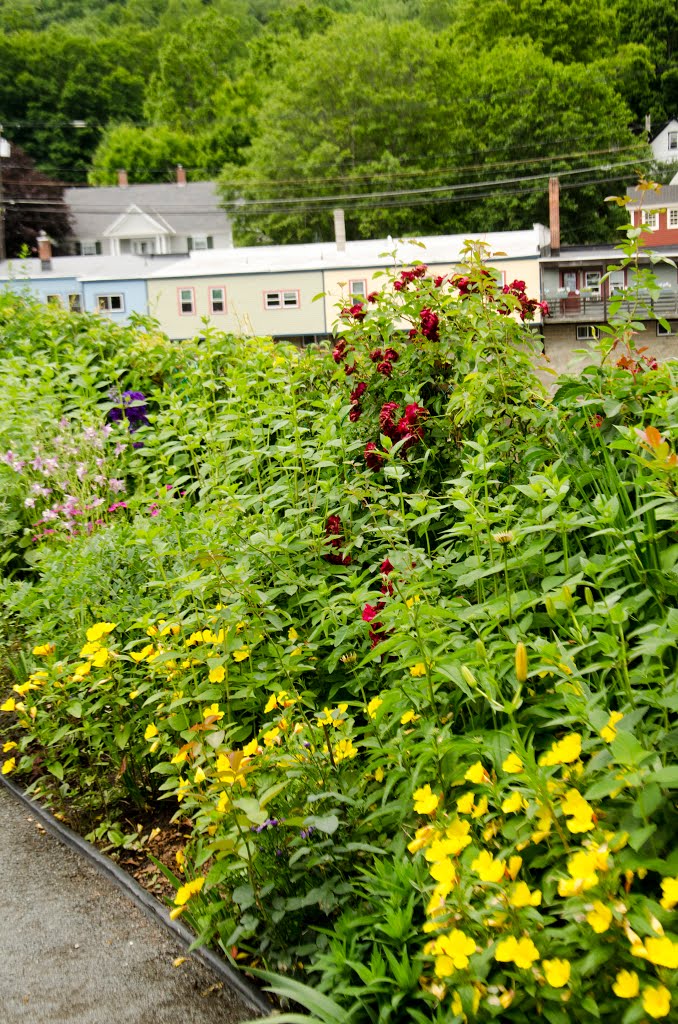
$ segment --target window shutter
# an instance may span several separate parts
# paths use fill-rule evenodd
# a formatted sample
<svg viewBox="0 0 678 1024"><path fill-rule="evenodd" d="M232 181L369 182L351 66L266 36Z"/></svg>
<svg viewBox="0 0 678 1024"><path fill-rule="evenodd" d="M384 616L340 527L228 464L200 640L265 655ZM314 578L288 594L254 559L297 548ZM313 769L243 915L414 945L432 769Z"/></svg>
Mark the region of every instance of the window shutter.
<svg viewBox="0 0 678 1024"><path fill-rule="evenodd" d="M193 238L189 236L187 239L187 249L190 253L193 249Z"/></svg>
<svg viewBox="0 0 678 1024"><path fill-rule="evenodd" d="M97 255L101 255L102 253L102 244L100 241L96 241L95 244L95 251Z"/></svg>
<svg viewBox="0 0 678 1024"><path fill-rule="evenodd" d="M213 249L213 237L211 236L207 236L207 248L209 249Z"/></svg>

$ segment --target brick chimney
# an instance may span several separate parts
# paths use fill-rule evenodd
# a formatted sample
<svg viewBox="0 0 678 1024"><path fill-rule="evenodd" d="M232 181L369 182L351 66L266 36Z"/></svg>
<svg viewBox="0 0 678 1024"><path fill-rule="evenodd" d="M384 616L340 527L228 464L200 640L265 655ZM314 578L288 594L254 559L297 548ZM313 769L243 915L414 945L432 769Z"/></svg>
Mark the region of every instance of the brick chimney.
<svg viewBox="0 0 678 1024"><path fill-rule="evenodd" d="M560 252L560 229L559 206L559 177L549 177L549 214L550 242L551 254L557 256Z"/></svg>
<svg viewBox="0 0 678 1024"><path fill-rule="evenodd" d="M38 254L40 261L42 271L50 271L52 268L52 254L51 241L49 237L43 230L37 235L38 250Z"/></svg>
<svg viewBox="0 0 678 1024"><path fill-rule="evenodd" d="M126 169L118 169L117 176L118 174L118 187L123 189L128 187L128 177Z"/></svg>
<svg viewBox="0 0 678 1024"><path fill-rule="evenodd" d="M334 221L334 228L337 251L342 252L346 251L346 237L344 211L343 209L336 209L333 211Z"/></svg>
<svg viewBox="0 0 678 1024"><path fill-rule="evenodd" d="M184 168L181 164L177 164L176 169L176 183L178 187L184 187L187 183L186 172Z"/></svg>

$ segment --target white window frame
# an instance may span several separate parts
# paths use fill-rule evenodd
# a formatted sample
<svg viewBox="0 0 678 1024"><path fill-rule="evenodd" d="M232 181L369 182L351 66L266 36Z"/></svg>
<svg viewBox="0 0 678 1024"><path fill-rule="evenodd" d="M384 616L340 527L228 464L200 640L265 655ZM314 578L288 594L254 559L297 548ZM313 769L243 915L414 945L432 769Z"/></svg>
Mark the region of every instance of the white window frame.
<svg viewBox="0 0 678 1024"><path fill-rule="evenodd" d="M678 229L678 207L677 207L667 209L667 228L674 229Z"/></svg>
<svg viewBox="0 0 678 1024"><path fill-rule="evenodd" d="M583 273L583 288L597 296L601 296L601 282L602 272L599 270L585 270ZM592 277L596 279L594 284L589 283L589 279Z"/></svg>
<svg viewBox="0 0 678 1024"><path fill-rule="evenodd" d="M656 230L659 225L659 215L658 211L647 210L643 209L641 216L641 224L645 229Z"/></svg>
<svg viewBox="0 0 678 1024"><path fill-rule="evenodd" d="M597 339L597 328L593 325L577 325L576 330L576 341L591 341Z"/></svg>
<svg viewBox="0 0 678 1024"><path fill-rule="evenodd" d="M672 131L668 133L667 144L667 150L674 150L678 149L678 131Z"/></svg>
<svg viewBox="0 0 678 1024"><path fill-rule="evenodd" d="M190 316L195 315L196 308L195 289L194 287L186 286L177 288L177 296L179 315L186 316ZM190 300L185 299L184 298L184 293L190 293ZM189 301L190 301L190 309L184 309L184 305L188 305Z"/></svg>
<svg viewBox="0 0 678 1024"><path fill-rule="evenodd" d="M124 313L125 309L124 296L120 293L112 293L108 294L95 295L95 303L97 312L108 313Z"/></svg>
<svg viewBox="0 0 678 1024"><path fill-rule="evenodd" d="M100 248L98 251L97 246L100 244L95 240L82 240L80 244L81 255L86 256L91 256L100 254Z"/></svg>
<svg viewBox="0 0 678 1024"><path fill-rule="evenodd" d="M291 289L283 289L281 290L268 290L264 291L263 295L264 309L269 310L296 309L300 308L300 294L299 290Z"/></svg>
<svg viewBox="0 0 678 1024"><path fill-rule="evenodd" d="M227 311L226 290L225 286L209 286L208 290L209 308L210 314L219 315L225 314ZM221 297L216 301L222 305L222 309L215 309L215 292L221 293Z"/></svg>
<svg viewBox="0 0 678 1024"><path fill-rule="evenodd" d="M365 279L349 280L349 295L358 299L363 300L367 299L367 283Z"/></svg>
<svg viewBox="0 0 678 1024"><path fill-rule="evenodd" d="M608 294L612 296L625 290L626 286L626 269L608 271Z"/></svg>
<svg viewBox="0 0 678 1024"><path fill-rule="evenodd" d="M661 323L657 322L656 325L656 333L657 337L674 336L678 333L678 323L674 321L668 321L670 329L666 330Z"/></svg>

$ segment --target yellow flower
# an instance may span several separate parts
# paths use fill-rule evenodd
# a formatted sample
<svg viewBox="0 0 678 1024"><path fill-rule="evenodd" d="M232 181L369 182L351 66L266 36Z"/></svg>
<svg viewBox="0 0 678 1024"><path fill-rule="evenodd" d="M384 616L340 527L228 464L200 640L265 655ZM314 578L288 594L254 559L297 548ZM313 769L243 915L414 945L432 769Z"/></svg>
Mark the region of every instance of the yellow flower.
<svg viewBox="0 0 678 1024"><path fill-rule="evenodd" d="M456 970L463 970L469 966L469 956L476 951L476 941L458 929L453 929L449 934L440 936L428 945L427 950L436 957L434 970L438 977L446 977L450 975Z"/></svg>
<svg viewBox="0 0 678 1024"><path fill-rule="evenodd" d="M137 663L139 663L155 652L154 644L148 644L139 651L134 651L130 652L131 659Z"/></svg>
<svg viewBox="0 0 678 1024"><path fill-rule="evenodd" d="M519 908L530 906L538 906L541 904L542 894L540 890L535 890L531 893L529 888L525 882L521 881L514 886L509 898L509 904L514 907Z"/></svg>
<svg viewBox="0 0 678 1024"><path fill-rule="evenodd" d="M190 788L190 782L179 777L177 781L178 784L176 794L178 802L181 802L185 797L187 792Z"/></svg>
<svg viewBox="0 0 678 1024"><path fill-rule="evenodd" d="M448 891L453 887L457 880L457 872L454 863L450 858L446 858L435 862L430 869L429 873L434 880L446 887Z"/></svg>
<svg viewBox="0 0 678 1024"><path fill-rule="evenodd" d="M408 609L412 608L414 604L419 603L419 595L415 595L414 597L408 598L405 602Z"/></svg>
<svg viewBox="0 0 678 1024"><path fill-rule="evenodd" d="M209 682L218 683L223 682L225 675L225 670L223 666L217 666L210 670L208 678L209 678Z"/></svg>
<svg viewBox="0 0 678 1024"><path fill-rule="evenodd" d="M630 999L635 998L639 992L639 979L637 973L632 971L622 970L617 973L615 982L612 987L613 991L619 998Z"/></svg>
<svg viewBox="0 0 678 1024"><path fill-rule="evenodd" d="M667 910L672 910L678 901L678 877L673 878L666 878L662 880L661 884L663 895L660 901L662 907Z"/></svg>
<svg viewBox="0 0 678 1024"><path fill-rule="evenodd" d="M427 784L414 792L413 796L414 804L414 809L417 814L432 814L437 808L442 799L442 795L437 795L433 793L429 784Z"/></svg>
<svg viewBox="0 0 678 1024"><path fill-rule="evenodd" d="M104 647L100 647L91 657L91 662L95 667L100 668L105 665L109 658L109 653L108 649Z"/></svg>
<svg viewBox="0 0 678 1024"><path fill-rule="evenodd" d="M495 953L495 959L500 962L514 962L519 968L530 969L533 963L540 958L540 954L531 939L523 937L518 941L513 935L498 943Z"/></svg>
<svg viewBox="0 0 678 1024"><path fill-rule="evenodd" d="M190 881L178 889L174 900L175 906L181 906L187 903L191 896L200 892L204 885L205 881L205 877L199 877Z"/></svg>
<svg viewBox="0 0 678 1024"><path fill-rule="evenodd" d="M180 764L184 762L187 758L187 753L186 749L181 749L172 757L171 762L173 764Z"/></svg>
<svg viewBox="0 0 678 1024"><path fill-rule="evenodd" d="M46 642L48 643L41 644L34 647L32 653L36 656L48 656L54 653L55 649L55 643Z"/></svg>
<svg viewBox="0 0 678 1024"><path fill-rule="evenodd" d="M86 632L86 637L88 641L93 643L99 641L103 636L108 634L116 628L117 623L105 622L101 622L93 625Z"/></svg>
<svg viewBox="0 0 678 1024"><path fill-rule="evenodd" d="M377 696L372 698L367 705L367 713L370 719L374 719L379 708L383 703L383 699Z"/></svg>
<svg viewBox="0 0 678 1024"><path fill-rule="evenodd" d="M14 697L9 697L0 707L0 711L11 712L16 709L16 702Z"/></svg>
<svg viewBox="0 0 678 1024"><path fill-rule="evenodd" d="M425 676L427 671L426 664L422 662L420 662L410 667L410 674L414 677L420 677Z"/></svg>
<svg viewBox="0 0 678 1024"><path fill-rule="evenodd" d="M524 767L522 762L518 755L512 752L511 752L502 764L502 770L507 773L512 774L518 774L522 772Z"/></svg>
<svg viewBox="0 0 678 1024"><path fill-rule="evenodd" d="M593 809L575 788L568 790L561 803L561 809L567 817L566 823L570 832L574 834L589 831L594 828L593 815Z"/></svg>
<svg viewBox="0 0 678 1024"><path fill-rule="evenodd" d="M561 879L558 883L558 891L560 896L565 897L575 895L594 887L598 882L597 868L599 867L599 855L595 852L578 851L569 858L567 864L567 869L571 879Z"/></svg>
<svg viewBox="0 0 678 1024"><path fill-rule="evenodd" d="M16 765L16 759L13 757L4 761L1 771L2 775L6 775L10 773L15 769Z"/></svg>
<svg viewBox="0 0 678 1024"><path fill-rule="evenodd" d="M475 871L483 882L498 882L503 878L505 866L503 862L494 859L488 851L485 850L480 852L476 858L471 864L472 871Z"/></svg>
<svg viewBox="0 0 678 1024"><path fill-rule="evenodd" d="M2 749L4 753L9 752L9 751L18 747L17 743L13 741L8 741L4 743L4 744Z"/></svg>
<svg viewBox="0 0 678 1024"><path fill-rule="evenodd" d="M220 813L224 813L230 809L231 805L231 801L229 795L226 791L222 791L219 796L217 804L217 811Z"/></svg>
<svg viewBox="0 0 678 1024"><path fill-rule="evenodd" d="M608 930L612 921L613 917L612 911L604 904L599 900L593 902L592 910L586 915L586 919L595 932L601 934Z"/></svg>
<svg viewBox="0 0 678 1024"><path fill-rule="evenodd" d="M633 943L630 951L632 955L641 957L658 966L674 969L678 968L678 944L673 942L668 936L657 938L653 937L646 939L644 943Z"/></svg>
<svg viewBox="0 0 678 1024"><path fill-rule="evenodd" d="M488 774L480 761L477 761L467 770L464 776L465 780L474 784L478 784L489 781L489 777Z"/></svg>
<svg viewBox="0 0 678 1024"><path fill-rule="evenodd" d="M278 727L274 727L274 728L264 733L263 737L265 746L271 748L276 742L277 738L280 734L280 730Z"/></svg>
<svg viewBox="0 0 678 1024"><path fill-rule="evenodd" d="M542 960L542 965L547 983L554 988L560 988L567 984L570 978L571 968L570 962L566 959Z"/></svg>
<svg viewBox="0 0 678 1024"><path fill-rule="evenodd" d="M478 802L472 812L472 816L475 820L481 817L488 811L488 800L487 796L482 796Z"/></svg>
<svg viewBox="0 0 678 1024"><path fill-rule="evenodd" d="M403 725L416 721L421 717L414 712L414 711L410 709L404 713L401 717L400 722Z"/></svg>
<svg viewBox="0 0 678 1024"><path fill-rule="evenodd" d="M336 763L337 763L345 759L351 759L357 756L358 752L357 748L352 743L351 738L347 739L341 739L334 747L333 755Z"/></svg>
<svg viewBox="0 0 678 1024"><path fill-rule="evenodd" d="M199 784L205 781L206 777L205 773L199 765L196 769L194 776L194 783Z"/></svg>
<svg viewBox="0 0 678 1024"><path fill-rule="evenodd" d="M671 1000L671 993L666 987L662 985L656 986L648 986L643 990L642 1003L644 1009L652 1018L657 1019L667 1016L670 1010Z"/></svg>
<svg viewBox="0 0 678 1024"><path fill-rule="evenodd" d="M299 635L294 627L291 627L288 632L288 638L291 644L298 639Z"/></svg>
<svg viewBox="0 0 678 1024"><path fill-rule="evenodd" d="M456 804L457 810L459 814L470 814L473 809L475 799L475 795L471 790L456 800Z"/></svg>
<svg viewBox="0 0 678 1024"><path fill-rule="evenodd" d="M612 743L617 734L616 725L623 719L624 715L619 712L612 712L609 717L608 721L605 726L601 729L599 734L605 742Z"/></svg>
<svg viewBox="0 0 678 1024"><path fill-rule="evenodd" d="M512 880L515 880L522 865L522 857L515 855L510 857L506 869L507 873Z"/></svg>
<svg viewBox="0 0 678 1024"><path fill-rule="evenodd" d="M258 742L256 738L253 738L243 749L243 757L249 757L254 756L258 750Z"/></svg>
<svg viewBox="0 0 678 1024"><path fill-rule="evenodd" d="M87 657L88 658L95 654L100 649L102 645L97 641L95 642L90 642L85 644L79 653L79 657L83 658Z"/></svg>
<svg viewBox="0 0 678 1024"><path fill-rule="evenodd" d="M233 659L237 662L241 662L249 658L250 654L249 648L245 645L238 650L233 652Z"/></svg>
<svg viewBox="0 0 678 1024"><path fill-rule="evenodd" d="M159 731L157 727L154 723L150 723L146 728L144 735L145 740L150 740L159 734Z"/></svg>
<svg viewBox="0 0 678 1024"><path fill-rule="evenodd" d="M374 774L375 781L379 783L382 782L385 776L384 770L380 765L376 770Z"/></svg>
<svg viewBox="0 0 678 1024"><path fill-rule="evenodd" d="M581 753L581 735L574 733L570 733L560 740L553 743L549 751L541 756L539 760L539 766L553 766L563 764L570 763L578 759Z"/></svg>
<svg viewBox="0 0 678 1024"><path fill-rule="evenodd" d="M214 703L208 707L203 709L203 720L210 719L214 719L214 721L219 721L224 718L224 713L220 711L218 703Z"/></svg>
<svg viewBox="0 0 678 1024"><path fill-rule="evenodd" d="M416 830L415 837L408 845L408 849L410 853L414 853L427 846L430 840L434 836L435 832L433 827L429 825L423 826Z"/></svg>
<svg viewBox="0 0 678 1024"><path fill-rule="evenodd" d="M510 796L504 799L502 803L501 808L504 813L516 813L528 806L527 802L519 792L513 792Z"/></svg>

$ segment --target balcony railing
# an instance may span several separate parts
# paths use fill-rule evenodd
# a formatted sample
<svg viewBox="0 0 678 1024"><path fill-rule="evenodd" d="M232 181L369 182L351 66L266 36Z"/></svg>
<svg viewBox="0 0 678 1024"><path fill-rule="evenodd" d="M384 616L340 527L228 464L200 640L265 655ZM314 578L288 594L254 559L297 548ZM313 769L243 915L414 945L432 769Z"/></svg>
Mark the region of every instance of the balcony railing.
<svg viewBox="0 0 678 1024"><path fill-rule="evenodd" d="M666 318L678 318L678 290L663 290L657 298L653 298L647 293L641 294L637 300L618 302L618 298L598 295L578 295L546 294L545 298L548 303L550 314L547 321L605 322L612 311L620 315L631 314L638 320L649 319L657 317Z"/></svg>

